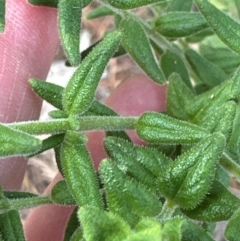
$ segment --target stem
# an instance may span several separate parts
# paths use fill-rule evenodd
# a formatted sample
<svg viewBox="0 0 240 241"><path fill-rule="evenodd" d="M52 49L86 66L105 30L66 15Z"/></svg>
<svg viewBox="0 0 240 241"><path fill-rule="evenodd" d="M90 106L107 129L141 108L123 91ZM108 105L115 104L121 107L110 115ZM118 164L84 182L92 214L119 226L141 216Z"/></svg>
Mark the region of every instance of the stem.
<svg viewBox="0 0 240 241"><path fill-rule="evenodd" d="M135 129L135 125L139 117L130 117L108 116L97 116L75 117L67 119L61 119L46 121L35 121L23 122L7 124L8 127L12 128L34 135L63 133L69 130L81 131L94 130L117 131L131 129Z"/></svg>
<svg viewBox="0 0 240 241"><path fill-rule="evenodd" d="M159 215L158 214L157 219L161 221L163 220L170 219L175 211L177 207L177 205L173 202L170 200L166 200Z"/></svg>
<svg viewBox="0 0 240 241"><path fill-rule="evenodd" d="M55 134L59 133L63 133L67 131L65 130L71 129L68 119L56 119L58 120L42 121L32 121L15 123L7 124L8 127L16 129L33 135L37 135L55 133Z"/></svg>
<svg viewBox="0 0 240 241"><path fill-rule="evenodd" d="M240 181L240 167L225 151L219 161L219 162L222 166L224 168L233 176Z"/></svg>
<svg viewBox="0 0 240 241"><path fill-rule="evenodd" d="M11 206L7 209L14 209L19 210L27 208L31 208L37 206L46 204L50 204L54 203L51 199L51 197L50 196L46 196L44 197L37 197L25 198L15 199L9 200L9 205Z"/></svg>
<svg viewBox="0 0 240 241"><path fill-rule="evenodd" d="M75 130L77 131L96 130L114 131L117 131L135 129L135 125L139 118L140 117L127 117L111 116L105 117L107 116L88 116L86 117L80 117L77 119L78 127L77 125Z"/></svg>

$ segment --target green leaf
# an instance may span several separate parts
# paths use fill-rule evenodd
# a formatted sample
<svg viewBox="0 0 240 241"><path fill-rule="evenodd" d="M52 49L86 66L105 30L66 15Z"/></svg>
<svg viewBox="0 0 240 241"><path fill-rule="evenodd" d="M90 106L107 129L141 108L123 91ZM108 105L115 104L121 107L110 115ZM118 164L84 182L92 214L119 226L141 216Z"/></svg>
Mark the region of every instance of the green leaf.
<svg viewBox="0 0 240 241"><path fill-rule="evenodd" d="M4 191L3 193L6 198L10 200L18 199L22 199L29 198L38 197L38 195L31 193L27 192L13 191Z"/></svg>
<svg viewBox="0 0 240 241"><path fill-rule="evenodd" d="M142 26L136 21L132 19L124 19L121 23L122 32L123 32L122 38L122 42L121 42L123 46L131 56L137 63L146 73L150 77L155 81L158 83L164 83L165 79L163 74L161 70L157 64L151 48L149 40ZM137 38L135 37L138 36Z"/></svg>
<svg viewBox="0 0 240 241"><path fill-rule="evenodd" d="M204 127L205 128L211 132L220 132L224 134L228 142L230 136L232 132L232 128L236 113L236 103L232 101L227 101L229 102L224 103L221 107L217 108L210 114L205 116L206 117L201 120L200 126Z"/></svg>
<svg viewBox="0 0 240 241"><path fill-rule="evenodd" d="M231 49L237 53L240 54L240 31L239 33L240 26L237 22L223 12L219 10L213 5L208 1L204 0L194 0L202 14L205 18L209 25L221 40Z"/></svg>
<svg viewBox="0 0 240 241"><path fill-rule="evenodd" d="M53 118L54 119L61 119L68 118L68 114L64 111L60 110L53 110L49 112L48 113L49 117Z"/></svg>
<svg viewBox="0 0 240 241"><path fill-rule="evenodd" d="M225 145L225 138L219 134L215 134L210 138L211 143L208 142L208 146L205 150L204 153L200 153L201 158L197 160L192 168L188 172L183 182L181 179L181 185L178 192L174 198L174 202L175 202L181 207L185 209L190 209L194 207L201 202L203 198L207 193L213 180L215 176L215 172L217 163L223 152ZM183 168L176 164L172 170L178 172L177 168ZM203 151L199 148L200 152Z"/></svg>
<svg viewBox="0 0 240 241"><path fill-rule="evenodd" d="M25 241L22 224L20 218L18 211L14 210L13 210L0 214L0 233L2 237L3 240L10 241Z"/></svg>
<svg viewBox="0 0 240 241"><path fill-rule="evenodd" d="M162 55L161 60L161 67L167 79L168 79L171 74L175 72L175 73L179 74L179 75L186 85L191 89L192 89L192 85L190 81L189 75L186 67L182 59L176 54L169 51Z"/></svg>
<svg viewBox="0 0 240 241"><path fill-rule="evenodd" d="M0 0L0 33L4 32L5 26L5 0Z"/></svg>
<svg viewBox="0 0 240 241"><path fill-rule="evenodd" d="M32 88L41 98L45 100L52 105L57 108L61 110L63 109L62 100L62 99L64 88L58 85L40 80L35 78L31 79L30 78L29 82Z"/></svg>
<svg viewBox="0 0 240 241"><path fill-rule="evenodd" d="M167 13L162 15L156 20L155 25L155 30L165 37L175 38L184 37L194 34L207 28L208 28L208 25L206 21L202 16L200 13L176 12L169 12Z"/></svg>
<svg viewBox="0 0 240 241"><path fill-rule="evenodd" d="M194 0L171 0L169 4L167 10L168 12L179 11L190 12L192 7L193 1Z"/></svg>
<svg viewBox="0 0 240 241"><path fill-rule="evenodd" d="M5 196L2 189L2 186L0 186L0 210L7 210L10 206L9 202Z"/></svg>
<svg viewBox="0 0 240 241"><path fill-rule="evenodd" d="M193 102L194 95L192 92L182 80L180 76L177 74L172 74L169 79L169 84L167 90L167 111L168 115L169 115L176 118L184 120L188 120L188 116L186 111L185 108L192 100Z"/></svg>
<svg viewBox="0 0 240 241"><path fill-rule="evenodd" d="M224 236L230 241L240 241L240 232L239 228L240 218L240 210L238 207L238 209L233 215L229 221L229 222L225 230Z"/></svg>
<svg viewBox="0 0 240 241"><path fill-rule="evenodd" d="M71 237L70 241L85 241L85 239L83 239L83 232L82 227L78 228L77 228ZM67 239L66 241L68 241Z"/></svg>
<svg viewBox="0 0 240 241"><path fill-rule="evenodd" d="M66 88L64 93L63 100L64 109L69 113L82 113L89 109L94 98L95 93L98 83L105 68L109 60L114 53L118 46L120 41L121 36L121 32L115 31L108 34L93 50L84 60L74 74L70 80Z"/></svg>
<svg viewBox="0 0 240 241"><path fill-rule="evenodd" d="M10 128L3 124L0 124L0 134L1 132L0 139L0 156L9 156L20 155L24 155L37 152L41 147L42 146L42 142L38 139L26 133Z"/></svg>
<svg viewBox="0 0 240 241"><path fill-rule="evenodd" d="M199 205L195 208L191 210L183 210L181 211L189 217L193 219L209 222L216 222L229 219L239 207L240 203L240 201L237 197L232 194L220 183L215 181L216 182L213 182L212 186L207 195Z"/></svg>
<svg viewBox="0 0 240 241"><path fill-rule="evenodd" d="M164 52L164 51L158 43L152 39L148 39L150 40L150 43L152 47L158 55L162 55Z"/></svg>
<svg viewBox="0 0 240 241"><path fill-rule="evenodd" d="M131 232L129 225L117 215L111 212L107 212L99 209L95 207L91 207L87 206L88 207L81 207L78 213L79 218L83 227L84 237L86 241L120 241L125 239Z"/></svg>
<svg viewBox="0 0 240 241"><path fill-rule="evenodd" d="M240 16L240 0L234 0L238 13L239 18Z"/></svg>
<svg viewBox="0 0 240 241"><path fill-rule="evenodd" d="M76 203L76 202L71 193L69 190L68 186L66 182L67 181L62 180L58 182L57 182L54 186L51 192L51 197L54 202L58 204L67 205L75 205Z"/></svg>
<svg viewBox="0 0 240 241"><path fill-rule="evenodd" d="M182 241L214 241L214 239L203 229L196 224L189 220L185 220L182 227Z"/></svg>
<svg viewBox="0 0 240 241"><path fill-rule="evenodd" d="M163 228L162 233L163 240L168 240L181 241L182 233L182 226L184 222L184 219L179 217L171 219L165 223Z"/></svg>
<svg viewBox="0 0 240 241"><path fill-rule="evenodd" d="M144 218L146 219L142 219L136 226L134 230L135 232L128 236L124 241L144 241L148 240L155 241L162 241L162 227L161 223L155 220Z"/></svg>
<svg viewBox="0 0 240 241"><path fill-rule="evenodd" d="M181 156L167 166L166 167L164 172L159 173L158 182L159 189L161 190L162 194L171 199L175 202L181 207L187 209L192 208L202 201L203 197L207 194L215 174L216 165L218 160L222 154L224 147L225 143L225 139L223 135L219 133L215 133L210 137L206 138L193 147L188 151L184 152Z"/></svg>
<svg viewBox="0 0 240 241"><path fill-rule="evenodd" d="M136 8L147 5L155 3L159 3L167 1L165 0L107 0L113 7L121 9L131 9Z"/></svg>
<svg viewBox="0 0 240 241"><path fill-rule="evenodd" d="M192 43L197 43L201 41L205 38L214 34L214 32L209 28L203 30L199 32L197 32L197 33L190 36L185 39L187 41L185 42Z"/></svg>
<svg viewBox="0 0 240 241"><path fill-rule="evenodd" d="M41 149L36 152L33 154L27 155L28 159L29 158L33 156L38 154L55 147L60 145L62 143L64 136L64 134L56 134L58 135L53 135L47 138L42 141L42 145Z"/></svg>
<svg viewBox="0 0 240 241"><path fill-rule="evenodd" d="M81 22L82 10L83 6L82 1L76 0L59 0L58 9L59 7L58 14L58 22L61 40L64 49L66 53L68 59L72 66L78 66L80 63L80 36Z"/></svg>
<svg viewBox="0 0 240 241"><path fill-rule="evenodd" d="M44 6L57 8L59 0L28 0L29 3L39 6Z"/></svg>
<svg viewBox="0 0 240 241"><path fill-rule="evenodd" d="M72 240L72 237L79 228L81 229L81 235L82 233L82 229L78 226L80 226L80 223L78 219L77 210L78 210L77 207L76 207L73 212L72 212L68 222L67 225L65 232L63 241L68 241ZM80 240L79 238L78 241Z"/></svg>
<svg viewBox="0 0 240 241"><path fill-rule="evenodd" d="M88 12L87 19L91 20L89 19L93 19L106 16L113 15L114 13L113 11L106 6L100 6L96 8L89 13Z"/></svg>
<svg viewBox="0 0 240 241"><path fill-rule="evenodd" d="M132 143L119 138L109 137L104 140L104 145L105 149L110 157L115 161L119 169L140 183L144 184L150 190L156 193L156 178L159 172L161 172L163 166L169 163L169 159L159 152L152 148L137 146Z"/></svg>
<svg viewBox="0 0 240 241"><path fill-rule="evenodd" d="M149 190L143 185L139 183L132 178L128 177L121 169L119 169L115 163L109 160L103 160L100 165L100 172L103 183L106 190L106 197L108 205L109 210L117 214L127 221L131 226L135 226L141 217L153 217L157 215L161 210L161 204L157 196Z"/></svg>
<svg viewBox="0 0 240 241"><path fill-rule="evenodd" d="M240 64L240 56L231 50L227 48L214 48L207 45L201 45L200 48L200 52L202 56L211 62L219 67L224 70L224 72L228 75L232 74L238 68Z"/></svg>
<svg viewBox="0 0 240 241"><path fill-rule="evenodd" d="M211 114L218 107L220 108L224 103L230 100L237 100L239 99L240 83L240 69L238 69L234 75L230 80L224 82L220 85L202 94L195 97L192 102L187 105L189 106L186 106L186 110L192 122L197 123L201 122L201 121L207 114Z"/></svg>
<svg viewBox="0 0 240 241"><path fill-rule="evenodd" d="M198 77L206 84L212 87L219 85L221 83L227 79L228 79L228 77L223 70L214 64L198 54L198 53L191 49L188 49L185 53L186 57L192 68Z"/></svg>
<svg viewBox="0 0 240 241"><path fill-rule="evenodd" d="M142 115L139 119L136 124L136 130L139 137L146 141L150 143L154 143L177 144L191 144L195 143L208 136L209 136L209 132L202 128L193 124L176 119L160 113L152 112L147 112Z"/></svg>
<svg viewBox="0 0 240 241"><path fill-rule="evenodd" d="M70 190L78 205L82 206L86 204L101 208L103 207L103 205L99 190L98 189L97 178L94 169L92 161L87 150L85 146L86 141L86 137L82 134L71 131L67 131L65 135L64 141L61 147L61 162L63 169L63 173L69 189Z"/></svg>
<svg viewBox="0 0 240 241"><path fill-rule="evenodd" d="M232 127L232 131L228 144L228 148L230 152L238 157L240 157L239 155L240 153L240 148L239 144L240 138L239 134L240 128L240 104L238 104L236 109L236 113Z"/></svg>

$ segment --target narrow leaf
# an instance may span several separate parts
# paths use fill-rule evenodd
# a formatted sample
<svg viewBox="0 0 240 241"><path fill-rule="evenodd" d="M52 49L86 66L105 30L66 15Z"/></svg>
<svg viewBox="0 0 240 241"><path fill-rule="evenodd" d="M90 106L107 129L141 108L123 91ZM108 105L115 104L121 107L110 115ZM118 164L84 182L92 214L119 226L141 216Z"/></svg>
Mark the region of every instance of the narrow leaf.
<svg viewBox="0 0 240 241"><path fill-rule="evenodd" d="M220 107L215 109L211 114L207 115L200 122L199 120L200 126L201 126L205 128L211 132L220 132L224 134L228 142L230 136L232 132L232 128L234 121L236 113L236 103L232 101L229 101L225 103Z"/></svg>
<svg viewBox="0 0 240 241"><path fill-rule="evenodd" d="M164 225L162 232L162 236L163 240L168 240L181 241L182 239L182 226L184 222L184 220L185 219L178 217L167 221Z"/></svg>
<svg viewBox="0 0 240 241"><path fill-rule="evenodd" d="M51 197L54 202L58 204L67 205L75 205L76 203L76 202L72 196L71 192L69 191L68 186L66 182L67 181L62 180L55 184L51 192Z"/></svg>
<svg viewBox="0 0 240 241"><path fill-rule="evenodd" d="M162 154L154 149L146 147L137 146L132 143L119 138L109 137L104 140L104 145L105 149L110 157L116 162L119 169L130 176L140 183L144 184L147 187L154 192L156 192L156 178L159 172L161 172L163 166L168 164L169 160Z"/></svg>
<svg viewBox="0 0 240 241"><path fill-rule="evenodd" d="M121 26L123 33L122 40L122 44L123 46L131 56L137 63L152 79L158 83L164 83L165 79L163 74L161 70L157 64L151 48L149 40L142 26L136 21L132 19L125 19L121 22ZM138 36L138 38L135 37Z"/></svg>
<svg viewBox="0 0 240 241"><path fill-rule="evenodd" d="M182 80L180 76L176 74L172 74L169 79L169 83L167 91L167 111L168 115L169 115L176 118L184 120L188 120L188 116L186 110L185 110L187 105L193 101L194 95L193 93Z"/></svg>
<svg viewBox="0 0 240 241"><path fill-rule="evenodd" d="M192 84L191 84L189 75L186 67L182 59L176 54L169 51L162 55L161 60L161 67L167 79L168 79L171 74L175 72L175 73L179 74L179 75L186 85L191 89L192 89Z"/></svg>
<svg viewBox="0 0 240 241"><path fill-rule="evenodd" d="M65 135L64 141L61 147L61 162L63 169L64 176L67 183L68 187L76 201L78 205L82 206L88 204L100 208L104 207L102 201L98 188L97 179L94 169L92 161L87 150L85 146L86 141L86 137L81 134L72 131L68 131Z"/></svg>
<svg viewBox="0 0 240 241"><path fill-rule="evenodd" d="M95 93L98 83L105 68L109 60L114 53L118 46L120 41L121 36L121 32L116 31L108 34L94 49L85 59L81 64L72 77L69 82L65 90L63 98L63 102L64 108L67 112L72 113L82 113L89 109L94 98Z"/></svg>
<svg viewBox="0 0 240 241"><path fill-rule="evenodd" d="M77 228L71 237L72 238L68 241L85 241L85 239L83 237L83 232L82 227L78 227L80 228ZM69 240L65 240L63 241L67 241Z"/></svg>
<svg viewBox="0 0 240 241"><path fill-rule="evenodd" d="M1 132L0 139L0 156L9 156L20 155L24 155L37 152L41 147L42 143L40 140L30 135L20 131L7 127L6 125L0 124L0 134Z"/></svg>
<svg viewBox="0 0 240 241"><path fill-rule="evenodd" d="M147 5L155 3L159 3L167 1L165 0L107 0L113 7L121 9L131 9L136 8Z"/></svg>
<svg viewBox="0 0 240 241"><path fill-rule="evenodd" d="M59 0L58 9L59 7L58 16L58 22L62 44L65 51L68 59L72 66L78 66L80 62L80 34L81 22L82 8L83 6L82 1L76 0Z"/></svg>
<svg viewBox="0 0 240 241"><path fill-rule="evenodd" d="M240 218L240 209L238 208L236 212L234 214L229 221L229 222L225 230L224 236L230 241L239 241L240 239L240 232L239 228Z"/></svg>
<svg viewBox="0 0 240 241"><path fill-rule="evenodd" d="M85 240L90 241L103 241L124 240L131 232L129 225L117 215L111 212L107 212L99 209L95 207L81 207L78 213L79 218L83 227L84 235Z"/></svg>
<svg viewBox="0 0 240 241"><path fill-rule="evenodd" d="M25 241L22 224L20 218L18 211L14 210L11 210L11 211L0 214L0 233L2 237L3 240L10 241Z"/></svg>
<svg viewBox="0 0 240 241"><path fill-rule="evenodd" d="M227 48L215 48L205 45L204 45L200 47L200 52L202 56L211 62L219 67L224 70L225 73L229 75L233 73L234 73L239 66L240 64L240 56L231 50Z"/></svg>
<svg viewBox="0 0 240 241"><path fill-rule="evenodd" d="M240 54L240 25L234 20L223 12L218 9L208 1L204 0L194 0L202 14L205 18L209 25L222 41L231 49L237 53Z"/></svg>
<svg viewBox="0 0 240 241"><path fill-rule="evenodd" d="M41 80L34 78L35 79L30 79L29 82L32 88L41 98L45 100L52 105L57 108L61 110L63 109L62 101L62 97L64 89L64 88L58 85L52 84L54 83L45 82Z"/></svg>
<svg viewBox="0 0 240 241"><path fill-rule="evenodd" d="M214 33L211 28L207 28L199 32L197 32L197 33L190 36L185 39L187 41L185 42L192 43L197 43L201 41L207 37L213 35Z"/></svg>
<svg viewBox="0 0 240 241"><path fill-rule="evenodd" d="M200 13L176 12L169 12L163 15L162 15L157 19L155 23L155 27L156 31L166 37L176 38L189 36L205 29L209 27L206 21L202 16Z"/></svg>
<svg viewBox="0 0 240 241"><path fill-rule="evenodd" d="M186 219L183 224L182 229L182 241L214 241L214 239L203 229L198 225L195 223L191 221Z"/></svg>
<svg viewBox="0 0 240 241"><path fill-rule="evenodd" d="M7 0L0 0L0 33L4 32L5 26L5 1Z"/></svg>
<svg viewBox="0 0 240 241"><path fill-rule="evenodd" d="M106 196L109 210L117 214L127 221L131 226L135 226L141 217L153 217L157 215L161 210L161 204L159 201L157 196L150 191L143 185L134 180L135 179L130 178L119 169L115 163L109 160L103 160L100 166L100 172L106 191Z"/></svg>
<svg viewBox="0 0 240 241"><path fill-rule="evenodd" d="M235 196L228 191L221 183L215 181L212 185L211 189L207 195L199 205L195 208L191 210L183 210L181 211L189 217L193 219L209 222L216 222L224 220L228 220L234 213L238 208L240 204L240 200Z"/></svg>
<svg viewBox="0 0 240 241"><path fill-rule="evenodd" d="M206 84L212 87L219 85L219 84L228 79L228 75L226 75L224 71L214 64L201 56L198 53L191 49L190 49L185 52L186 57L192 68L198 77Z"/></svg>
<svg viewBox="0 0 240 241"><path fill-rule="evenodd" d="M29 3L39 6L45 6L50 7L57 8L59 0L28 0Z"/></svg>
<svg viewBox="0 0 240 241"><path fill-rule="evenodd" d="M72 237L76 231L77 230L81 227L79 227L80 225L80 221L79 223L77 212L78 208L76 207L72 213L67 224L67 226L65 232L63 241L68 241L72 240ZM77 240L80 241L80 239Z"/></svg>
<svg viewBox="0 0 240 241"><path fill-rule="evenodd" d="M96 8L89 13L88 12L87 19L91 20L90 19L100 18L101 17L112 15L115 13L112 10L105 6L100 6Z"/></svg>
<svg viewBox="0 0 240 241"><path fill-rule="evenodd" d="M195 143L208 136L209 136L209 132L202 128L193 124L176 119L160 113L151 112L147 112L140 117L136 124L136 130L138 135L144 140L150 143L154 143L177 144L191 144Z"/></svg>
<svg viewBox="0 0 240 241"><path fill-rule="evenodd" d="M169 4L167 10L168 12L179 11L190 12L191 8L192 8L193 0L171 0Z"/></svg>
<svg viewBox="0 0 240 241"><path fill-rule="evenodd" d="M125 241L144 241L148 240L155 241L162 241L162 227L161 223L155 220L144 218L146 219L142 219L136 226L133 233L127 237L128 238L123 240Z"/></svg>
<svg viewBox="0 0 240 241"><path fill-rule="evenodd" d="M183 182L181 180L181 186L178 191L178 192L174 198L174 201L181 207L185 209L189 209L194 207L201 202L204 196L206 195L215 176L216 167L217 163L223 152L225 145L225 140L224 136L219 134L215 134L210 138L211 142L207 148L206 152L200 154L201 156L194 165L188 172ZM183 168L176 164L172 170L174 172L178 168ZM200 152L203 151L199 149Z"/></svg>
<svg viewBox="0 0 240 241"><path fill-rule="evenodd" d="M41 153L52 148L56 148L55 147L60 145L62 143L64 136L64 134L60 134L56 135L53 135L47 138L42 141L42 145L41 149L36 152L33 154L27 155L28 159L29 158L36 155Z"/></svg>
<svg viewBox="0 0 240 241"><path fill-rule="evenodd" d="M164 195L169 198L174 200L179 205L184 208L191 208L197 205L203 198L207 193L210 187L212 181L215 175L214 169L216 169L216 165L218 160L222 154L225 143L225 139L222 134L216 133L210 137L206 138L193 147L188 151L185 152L178 158L168 166L166 168L164 172L160 173L158 178L159 188Z"/></svg>

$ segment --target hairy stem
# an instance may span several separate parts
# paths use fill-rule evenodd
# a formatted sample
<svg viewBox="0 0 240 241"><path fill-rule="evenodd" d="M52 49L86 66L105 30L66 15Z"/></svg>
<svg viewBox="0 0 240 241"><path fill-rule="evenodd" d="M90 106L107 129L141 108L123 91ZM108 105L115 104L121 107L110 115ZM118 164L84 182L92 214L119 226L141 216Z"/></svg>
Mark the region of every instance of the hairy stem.
<svg viewBox="0 0 240 241"><path fill-rule="evenodd" d="M107 116L95 116L77 117L75 116L68 119L61 119L46 121L35 121L23 122L7 124L8 127L12 128L34 135L63 133L68 130L83 131L96 130L115 131L135 129L135 125L139 117L129 117Z"/></svg>

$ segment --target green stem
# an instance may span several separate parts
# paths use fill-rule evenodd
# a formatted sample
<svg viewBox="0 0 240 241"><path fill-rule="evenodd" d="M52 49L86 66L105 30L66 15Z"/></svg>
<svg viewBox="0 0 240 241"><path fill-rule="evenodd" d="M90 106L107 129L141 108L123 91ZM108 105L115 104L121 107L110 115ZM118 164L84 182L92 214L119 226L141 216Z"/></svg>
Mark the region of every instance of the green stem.
<svg viewBox="0 0 240 241"><path fill-rule="evenodd" d="M33 135L64 133L68 130L82 131L95 130L116 131L132 129L135 129L135 125L139 117L130 117L108 116L97 116L75 117L75 116L68 119L61 119L46 121L35 121L23 122L7 124L7 126Z"/></svg>
<svg viewBox="0 0 240 241"><path fill-rule="evenodd" d="M240 181L240 167L225 151L219 161L219 162L222 166L224 168L233 176Z"/></svg>
<svg viewBox="0 0 240 241"><path fill-rule="evenodd" d="M43 197L37 197L25 198L15 199L9 200L9 205L11 206L7 209L13 209L20 210L22 209L35 207L41 205L48 204L52 204L53 202L50 197L51 196L47 196Z"/></svg>
<svg viewBox="0 0 240 241"><path fill-rule="evenodd" d="M7 124L8 127L16 129L33 135L38 135L45 134L56 133L54 134L63 133L67 131L65 130L71 129L68 119L56 119L58 120L42 121L32 121L15 123Z"/></svg>
<svg viewBox="0 0 240 241"><path fill-rule="evenodd" d="M177 205L173 202L170 200L166 200L159 215L158 214L157 219L161 221L163 220L170 219L173 215L177 207Z"/></svg>
<svg viewBox="0 0 240 241"><path fill-rule="evenodd" d="M96 130L115 131L117 131L135 129L135 125L139 117L129 117L109 116L95 116L91 117L87 116L88 117L81 117L76 120L77 125L75 130L77 131Z"/></svg>

